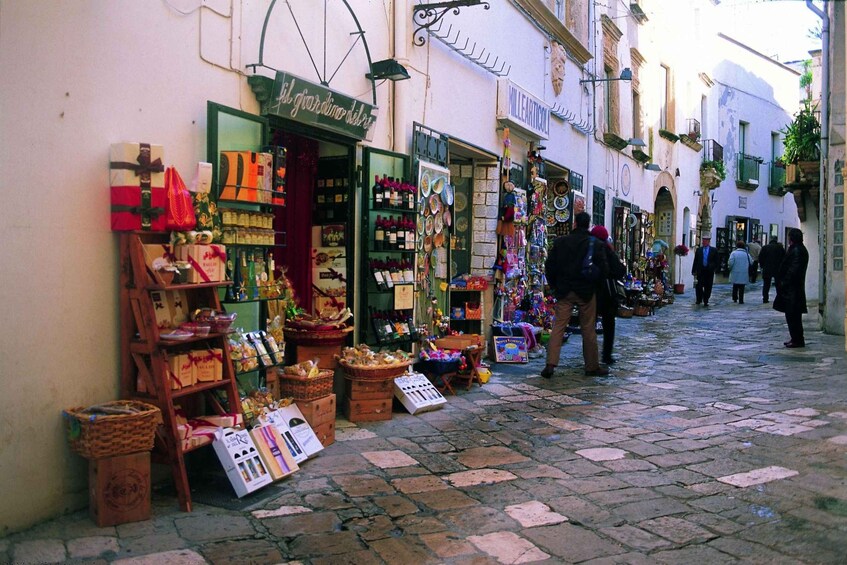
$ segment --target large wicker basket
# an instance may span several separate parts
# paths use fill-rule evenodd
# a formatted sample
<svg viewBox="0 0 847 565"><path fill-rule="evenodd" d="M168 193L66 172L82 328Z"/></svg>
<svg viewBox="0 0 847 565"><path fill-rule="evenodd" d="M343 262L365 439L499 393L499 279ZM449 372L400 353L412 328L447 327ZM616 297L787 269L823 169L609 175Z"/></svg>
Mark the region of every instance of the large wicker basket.
<svg viewBox="0 0 847 565"><path fill-rule="evenodd" d="M318 376L310 378L309 377L285 374L278 371L278 375L281 397L291 397L295 400L308 401L324 397L330 395L333 391L334 371L327 370L319 372Z"/></svg>
<svg viewBox="0 0 847 565"><path fill-rule="evenodd" d="M92 459L116 456L151 450L153 447L156 428L161 421L161 412L156 406L138 401L120 400L101 404L100 406L115 408L132 408L138 411L133 414L122 414L108 415L87 413L85 407L77 407L63 411L71 448L81 456Z"/></svg>
<svg viewBox="0 0 847 565"><path fill-rule="evenodd" d="M392 379L401 375L405 372L408 366L412 364L412 359L405 362L391 365L375 366L356 365L348 364L343 359L338 361L345 371L345 375L348 379L355 380L383 380Z"/></svg>
<svg viewBox="0 0 847 565"><path fill-rule="evenodd" d="M350 326L342 329L324 330L311 330L292 328L287 327L283 329L285 340L296 344L309 346L310 345L318 346L325 345L339 345L344 343L349 333L353 331L354 327Z"/></svg>

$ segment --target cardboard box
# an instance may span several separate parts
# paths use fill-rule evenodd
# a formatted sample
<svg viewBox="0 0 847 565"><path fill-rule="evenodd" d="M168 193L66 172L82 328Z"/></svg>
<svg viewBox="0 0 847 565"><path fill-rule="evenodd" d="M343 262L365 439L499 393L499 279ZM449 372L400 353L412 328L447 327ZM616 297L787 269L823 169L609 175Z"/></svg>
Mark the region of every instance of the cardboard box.
<svg viewBox="0 0 847 565"><path fill-rule="evenodd" d="M307 456L311 457L323 449L322 445L296 404L292 404L278 409L279 417L283 418L286 424Z"/></svg>
<svg viewBox="0 0 847 565"><path fill-rule="evenodd" d="M410 373L394 379L394 394L407 409L411 414L415 414L440 408L446 403L446 399L429 380L427 377L419 373Z"/></svg>
<svg viewBox="0 0 847 565"><path fill-rule="evenodd" d="M348 399L345 403L344 412L350 422L379 421L390 420L392 416L392 398L387 399L367 400L352 400Z"/></svg>
<svg viewBox="0 0 847 565"><path fill-rule="evenodd" d="M217 348L212 349L196 350L191 350L190 355L194 365L194 373L196 382L213 382L218 380L222 380L222 364L223 354L221 349Z"/></svg>
<svg viewBox="0 0 847 565"><path fill-rule="evenodd" d="M290 454L298 464L306 460L309 456L300 444L298 440L291 430L286 422L286 418L277 410L264 414L259 417L260 422L264 424L274 425L282 437L289 449Z"/></svg>
<svg viewBox="0 0 847 565"><path fill-rule="evenodd" d="M151 517L150 452L141 452L128 455L89 460L89 510L92 520L100 527L112 526L125 523L147 520Z"/></svg>
<svg viewBox="0 0 847 565"><path fill-rule="evenodd" d="M295 401L298 407L308 423L314 430L318 425L330 422L335 422L337 405L336 404L336 394L329 395L312 401Z"/></svg>
<svg viewBox="0 0 847 565"><path fill-rule="evenodd" d="M233 200L249 202L257 202L258 170L258 153L247 151L222 151L220 155L219 182L221 186L220 199L225 200Z"/></svg>
<svg viewBox="0 0 847 565"><path fill-rule="evenodd" d="M175 245L174 253L179 261L187 261L192 267L186 271L186 278L188 283L218 282L226 279L226 246L218 244L207 245L199 244Z"/></svg>
<svg viewBox="0 0 847 565"><path fill-rule="evenodd" d="M141 230L159 232L166 232L166 206L167 200L164 183L163 146L154 144L125 142L111 145L110 156L111 228L117 231Z"/></svg>
<svg viewBox="0 0 847 565"><path fill-rule="evenodd" d="M314 432L325 448L335 442L335 421L331 422L326 422L314 428Z"/></svg>
<svg viewBox="0 0 847 565"><path fill-rule="evenodd" d="M229 428L220 430L212 444L214 449L220 460L238 498L240 498L273 482L273 478L266 468L248 431Z"/></svg>
<svg viewBox="0 0 847 565"><path fill-rule="evenodd" d="M318 359L318 368L335 370L338 365L335 355L340 355L344 345L342 344L328 346L326 345L316 346L295 344L296 350L296 362L299 363L309 360Z"/></svg>
<svg viewBox="0 0 847 565"><path fill-rule="evenodd" d="M196 382L196 375L194 362L190 354L186 353L173 354L168 357L168 368L170 381L172 390L177 390L194 385Z"/></svg>
<svg viewBox="0 0 847 565"><path fill-rule="evenodd" d="M257 153L257 201L261 203L271 203L273 190L274 172L274 159L272 153Z"/></svg>
<svg viewBox="0 0 847 565"><path fill-rule="evenodd" d="M176 328L183 323L188 321L189 307L188 296L186 290L176 290L158 291L150 291L150 296L153 303L156 322L159 329L167 329Z"/></svg>
<svg viewBox="0 0 847 565"><path fill-rule="evenodd" d="M369 381L365 381L345 379L345 390L347 398L353 400L371 400L392 398L394 391L394 379L388 379Z"/></svg>
<svg viewBox="0 0 847 565"><path fill-rule="evenodd" d="M283 438L272 424L251 429L250 434L267 468L274 480L278 480L298 471L299 467L293 458Z"/></svg>

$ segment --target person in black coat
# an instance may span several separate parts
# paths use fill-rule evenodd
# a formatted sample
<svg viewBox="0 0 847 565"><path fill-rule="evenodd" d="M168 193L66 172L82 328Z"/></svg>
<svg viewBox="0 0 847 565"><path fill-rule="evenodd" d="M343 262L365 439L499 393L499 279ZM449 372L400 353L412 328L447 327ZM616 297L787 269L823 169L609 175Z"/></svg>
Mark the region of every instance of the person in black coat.
<svg viewBox="0 0 847 565"><path fill-rule="evenodd" d="M776 276L780 265L786 253L782 244L778 242L776 237L771 237L769 243L762 248L759 255L759 262L762 269L763 291L763 303L769 303L769 293L772 281Z"/></svg>
<svg viewBox="0 0 847 565"><path fill-rule="evenodd" d="M791 338L783 344L789 348L800 348L805 347L805 342L802 321L802 314L807 313L805 290L805 280L809 257L808 252L803 243L803 233L798 229L794 228L789 231L789 247L777 273L777 293L772 307L777 311L784 312L789 332Z"/></svg>
<svg viewBox="0 0 847 565"><path fill-rule="evenodd" d="M618 304L615 296L611 291L616 280L622 279L626 274L626 267L620 260L614 250L606 228L602 226L594 226L590 233L600 241L605 242L602 249L609 267L608 276L601 282L597 291L597 312L602 321L603 333L602 362L608 365L614 364L615 360L612 354L614 345Z"/></svg>
<svg viewBox="0 0 847 565"><path fill-rule="evenodd" d="M708 307L714 281L714 276L720 264L719 259L718 250L710 245L711 237L707 234L702 237L701 246L696 249L693 262L692 270L692 274L695 278L695 298L698 305L702 303L704 307Z"/></svg>
<svg viewBox="0 0 847 565"><path fill-rule="evenodd" d="M552 377L559 360L564 334L570 320L573 306L578 306L586 376L608 375L608 368L600 366L596 334L596 293L598 281L608 275L608 268L605 254L602 250L603 244L590 235L588 231L591 219L589 214L582 212L575 216L576 229L570 234L558 237L554 242L545 264L546 278L551 291L557 300L554 309L554 322L547 348L546 365L540 375L545 378ZM590 246L593 251L593 263L599 268L600 276L594 280L589 280L583 273L583 263Z"/></svg>

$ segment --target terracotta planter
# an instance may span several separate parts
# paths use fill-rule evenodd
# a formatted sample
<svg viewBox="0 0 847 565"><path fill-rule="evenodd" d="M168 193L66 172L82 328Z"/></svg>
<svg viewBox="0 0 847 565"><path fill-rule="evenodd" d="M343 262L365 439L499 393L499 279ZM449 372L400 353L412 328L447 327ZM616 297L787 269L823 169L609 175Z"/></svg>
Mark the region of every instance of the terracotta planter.
<svg viewBox="0 0 847 565"><path fill-rule="evenodd" d="M706 189L713 189L718 187L722 182L719 175L715 170L711 168L707 168L700 171L700 182L701 188Z"/></svg>
<svg viewBox="0 0 847 565"><path fill-rule="evenodd" d="M682 283L678 283L673 285L673 288L674 294L683 294L684 292L685 285Z"/></svg>

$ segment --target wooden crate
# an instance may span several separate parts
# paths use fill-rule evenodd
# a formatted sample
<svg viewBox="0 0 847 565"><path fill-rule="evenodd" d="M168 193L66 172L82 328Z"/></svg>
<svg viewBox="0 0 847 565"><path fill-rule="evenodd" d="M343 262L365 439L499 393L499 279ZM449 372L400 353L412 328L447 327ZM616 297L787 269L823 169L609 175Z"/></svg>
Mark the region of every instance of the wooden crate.
<svg viewBox="0 0 847 565"><path fill-rule="evenodd" d="M344 411L347 418L350 422L379 421L390 420L392 416L392 412L393 390L390 397L386 399L366 400L354 400L348 399L344 404Z"/></svg>
<svg viewBox="0 0 847 565"><path fill-rule="evenodd" d="M483 342L482 336L475 334L463 334L461 335L449 336L435 340L434 345L440 349L447 349L462 350L471 346L481 346Z"/></svg>
<svg viewBox="0 0 847 565"><path fill-rule="evenodd" d="M322 345L320 346L295 344L296 354L296 362L299 363L317 358L318 360L318 367L321 369L329 369L333 370L337 368L338 364L335 356L341 354L343 344L333 345Z"/></svg>
<svg viewBox="0 0 847 565"><path fill-rule="evenodd" d="M319 425L331 422L335 423L337 406L335 393L312 401L295 401L299 409L300 409L309 425L314 429Z"/></svg>
<svg viewBox="0 0 847 565"><path fill-rule="evenodd" d="M372 380L374 381L345 379L345 391L347 399L356 400L381 400L393 397L394 387L394 379Z"/></svg>
<svg viewBox="0 0 847 565"><path fill-rule="evenodd" d="M335 440L335 421L330 422L326 422L313 428L314 432L324 447L331 445Z"/></svg>
<svg viewBox="0 0 847 565"><path fill-rule="evenodd" d="M146 451L127 455L89 460L89 511L92 519L99 527L103 527L151 519L150 453Z"/></svg>

